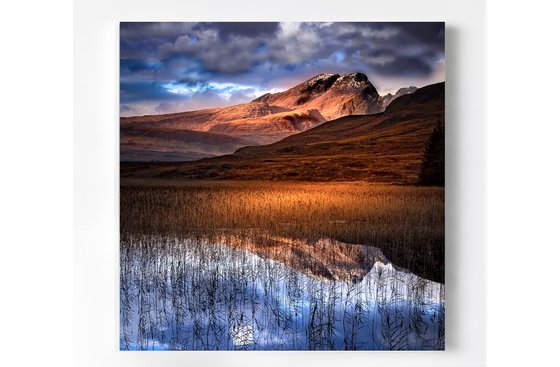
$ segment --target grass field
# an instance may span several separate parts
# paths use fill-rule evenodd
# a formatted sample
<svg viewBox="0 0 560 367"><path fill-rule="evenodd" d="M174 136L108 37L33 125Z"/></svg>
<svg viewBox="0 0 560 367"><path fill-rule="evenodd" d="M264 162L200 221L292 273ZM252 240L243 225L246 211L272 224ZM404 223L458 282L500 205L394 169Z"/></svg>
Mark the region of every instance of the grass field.
<svg viewBox="0 0 560 367"><path fill-rule="evenodd" d="M423 277L444 283L444 188L385 185L361 182L331 182L327 183L283 182L194 181L160 183L156 181L139 183L124 180L121 187L121 234L154 234L199 237L211 240L217 236L229 235L259 243L273 236L310 240L326 237L348 243L371 245L381 248L390 261Z"/></svg>

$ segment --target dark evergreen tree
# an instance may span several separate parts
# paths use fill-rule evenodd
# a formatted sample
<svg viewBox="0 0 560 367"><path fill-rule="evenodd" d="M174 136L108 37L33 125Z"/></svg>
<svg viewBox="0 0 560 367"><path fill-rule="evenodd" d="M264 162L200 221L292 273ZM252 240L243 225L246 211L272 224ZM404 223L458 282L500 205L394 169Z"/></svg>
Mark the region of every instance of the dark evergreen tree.
<svg viewBox="0 0 560 367"><path fill-rule="evenodd" d="M444 126L439 119L438 122L427 141L422 162L418 181L419 185L423 185L444 186L445 182L445 133Z"/></svg>

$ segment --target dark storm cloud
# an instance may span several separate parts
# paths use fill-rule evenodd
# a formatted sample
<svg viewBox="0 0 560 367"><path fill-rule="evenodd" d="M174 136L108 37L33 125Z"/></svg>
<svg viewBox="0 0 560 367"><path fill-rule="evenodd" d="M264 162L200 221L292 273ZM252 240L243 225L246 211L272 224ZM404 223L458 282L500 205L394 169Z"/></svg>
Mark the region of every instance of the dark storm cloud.
<svg viewBox="0 0 560 367"><path fill-rule="evenodd" d="M162 69L163 65L158 62L147 62L146 60L136 59L124 59L120 61L120 73L126 75L126 74L145 73L154 73Z"/></svg>
<svg viewBox="0 0 560 367"><path fill-rule="evenodd" d="M443 51L444 47L444 22L438 22L426 23L424 22L411 22L407 23L393 23L414 40L415 39L425 44L430 45L440 51Z"/></svg>
<svg viewBox="0 0 560 367"><path fill-rule="evenodd" d="M399 42L406 41L411 39L415 39L424 43L443 47L443 43L442 43L444 32L444 22L389 22L367 23L353 22L355 23L344 23L363 29L367 29L379 31L383 30L394 29L399 31L390 39Z"/></svg>
<svg viewBox="0 0 560 367"><path fill-rule="evenodd" d="M433 70L429 63L421 57L411 57L406 56L402 57L399 57L392 60L376 66L377 71L382 74L392 76L408 76L412 77L417 76L424 76L430 74Z"/></svg>
<svg viewBox="0 0 560 367"><path fill-rule="evenodd" d="M254 98L248 89L253 87L253 93L274 88L285 88L322 72L364 72L377 87L389 89L405 85L424 85L428 83L443 80L444 60L444 23L401 23L397 22L365 23L356 22L342 23L247 23L225 22L221 23L121 23L121 81L124 86L127 103L158 100L158 105L168 100L175 101L182 93L169 92L189 83L231 83L237 86L228 91L207 88L212 97L207 100L220 104L214 97L230 102ZM183 98L209 97L199 93L191 95L183 94ZM171 109L170 104L165 104L160 110ZM169 87L170 83L177 83L176 87Z"/></svg>
<svg viewBox="0 0 560 367"><path fill-rule="evenodd" d="M120 25L120 37L121 59L126 58L141 58L156 57L158 46L167 42L174 42L179 35L184 34L190 31L195 23L169 22L122 22Z"/></svg>
<svg viewBox="0 0 560 367"><path fill-rule="evenodd" d="M220 39L225 40L236 35L249 37L260 36L273 36L279 29L279 22L222 22L218 23L200 23L195 29L217 29Z"/></svg>
<svg viewBox="0 0 560 367"><path fill-rule="evenodd" d="M430 23L408 23L389 22L385 23L339 23L340 28L344 30L339 38L349 45L346 49L349 54L357 55L371 74L392 77L428 76L435 71L438 61L443 60L444 46L444 23L440 22Z"/></svg>
<svg viewBox="0 0 560 367"><path fill-rule="evenodd" d="M135 40L148 39L155 40L172 41L177 38L177 36L190 31L197 23L171 22L122 22L120 25L120 32L121 40Z"/></svg>

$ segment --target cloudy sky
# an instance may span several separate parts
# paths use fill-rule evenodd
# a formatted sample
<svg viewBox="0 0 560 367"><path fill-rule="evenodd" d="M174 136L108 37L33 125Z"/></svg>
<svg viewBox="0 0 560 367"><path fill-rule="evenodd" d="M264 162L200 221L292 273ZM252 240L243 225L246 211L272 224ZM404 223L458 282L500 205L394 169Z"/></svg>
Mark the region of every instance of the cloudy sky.
<svg viewBox="0 0 560 367"><path fill-rule="evenodd" d="M419 87L444 80L445 65L444 54L444 23L221 23L128 23L121 23L120 36L120 104L121 116L170 113L212 107L221 107L249 101L265 93L284 90L321 73L338 73L361 72L367 75L380 94L394 91L401 87L413 85Z"/></svg>

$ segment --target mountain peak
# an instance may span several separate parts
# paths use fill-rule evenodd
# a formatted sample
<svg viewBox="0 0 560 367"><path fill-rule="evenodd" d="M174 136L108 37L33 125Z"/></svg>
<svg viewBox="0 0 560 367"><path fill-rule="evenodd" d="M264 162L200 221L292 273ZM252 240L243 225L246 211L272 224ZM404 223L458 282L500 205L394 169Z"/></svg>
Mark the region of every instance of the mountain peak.
<svg viewBox="0 0 560 367"><path fill-rule="evenodd" d="M410 87L405 87L398 89L398 90L394 95L390 93L388 93L379 98L381 104L386 108L391 102L400 97L406 95L411 94L417 91L418 89L417 87L413 86L408 86Z"/></svg>
<svg viewBox="0 0 560 367"><path fill-rule="evenodd" d="M379 95L376 89L365 74L361 73L351 73L340 76L334 84L333 87L340 91L343 91L347 93L360 93L361 97L365 100L370 101L377 101Z"/></svg>
<svg viewBox="0 0 560 367"><path fill-rule="evenodd" d="M410 94L415 92L418 88L414 86L408 86L410 87L405 87L401 88L396 92L395 97L399 97L406 94Z"/></svg>
<svg viewBox="0 0 560 367"><path fill-rule="evenodd" d="M304 89L320 89L321 91L325 91L331 87L338 88L352 88L356 89L371 88L377 92L365 74L357 72L353 73L345 74L325 73L319 74L303 83L299 84L291 89L300 89L304 86Z"/></svg>
<svg viewBox="0 0 560 367"><path fill-rule="evenodd" d="M305 82L303 82L308 84L323 80L324 80L335 77L337 78L341 75L340 74L332 73L322 73L313 77Z"/></svg>
<svg viewBox="0 0 560 367"><path fill-rule="evenodd" d="M319 74L283 92L272 94L268 93L253 100L253 102L265 102L271 105L280 106L292 109L296 108L317 109L327 120L347 115L376 113L383 111L379 99L379 94L366 75L358 72L345 74L331 73Z"/></svg>

